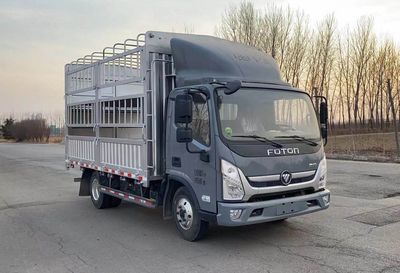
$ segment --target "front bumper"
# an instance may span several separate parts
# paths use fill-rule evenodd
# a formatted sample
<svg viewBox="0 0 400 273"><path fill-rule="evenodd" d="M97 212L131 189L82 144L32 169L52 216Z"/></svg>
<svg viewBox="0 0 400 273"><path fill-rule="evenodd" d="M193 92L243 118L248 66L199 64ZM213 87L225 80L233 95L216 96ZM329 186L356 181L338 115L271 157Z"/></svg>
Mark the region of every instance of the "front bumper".
<svg viewBox="0 0 400 273"><path fill-rule="evenodd" d="M218 203L217 224L223 226L234 226L247 225L273 221L310 213L325 209L329 207L330 199L330 191L326 189L325 190L306 195L258 202L236 203ZM241 216L237 219L231 219L230 214L231 210L242 210ZM251 216L252 212L256 210L260 211L262 209L261 215Z"/></svg>

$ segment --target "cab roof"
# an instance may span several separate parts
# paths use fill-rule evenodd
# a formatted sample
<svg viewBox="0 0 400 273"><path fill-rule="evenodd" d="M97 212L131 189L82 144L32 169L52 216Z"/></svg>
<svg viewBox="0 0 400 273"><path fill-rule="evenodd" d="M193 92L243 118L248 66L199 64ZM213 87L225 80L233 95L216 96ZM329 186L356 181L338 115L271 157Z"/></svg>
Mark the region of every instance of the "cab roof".
<svg viewBox="0 0 400 273"><path fill-rule="evenodd" d="M289 85L281 79L279 68L275 61L271 56L260 50L254 47L234 42L212 36L151 31L145 33L146 47L151 51L172 54L174 59L177 86L209 83L213 81L222 81L239 80L243 82L263 83L283 85Z"/></svg>

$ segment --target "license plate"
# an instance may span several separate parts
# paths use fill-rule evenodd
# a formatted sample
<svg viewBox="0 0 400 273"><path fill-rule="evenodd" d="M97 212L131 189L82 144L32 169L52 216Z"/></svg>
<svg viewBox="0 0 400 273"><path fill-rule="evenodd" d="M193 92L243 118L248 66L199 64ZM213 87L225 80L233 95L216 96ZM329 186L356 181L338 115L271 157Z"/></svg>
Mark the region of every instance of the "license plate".
<svg viewBox="0 0 400 273"><path fill-rule="evenodd" d="M277 208L277 215L281 215L294 213L298 211L299 211L298 206L296 206L296 202L289 202L287 203L281 203Z"/></svg>

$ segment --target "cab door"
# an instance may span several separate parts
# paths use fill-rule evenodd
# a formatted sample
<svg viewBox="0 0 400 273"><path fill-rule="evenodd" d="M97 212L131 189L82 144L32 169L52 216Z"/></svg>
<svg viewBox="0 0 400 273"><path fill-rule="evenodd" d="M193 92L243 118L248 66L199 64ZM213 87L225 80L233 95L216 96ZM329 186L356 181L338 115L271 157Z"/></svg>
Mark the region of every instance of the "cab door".
<svg viewBox="0 0 400 273"><path fill-rule="evenodd" d="M166 139L167 143L166 148L166 164L167 174L172 178L178 178L186 182L193 195L195 195L201 210L216 213L216 164L215 151L214 130L211 125L212 112L210 97L207 93L197 92L190 93L191 99L191 109L192 115L190 123L186 123L177 122L175 118L175 112L176 96L186 91L181 90L174 90L170 95L168 106L168 111ZM177 130L184 127L190 128L192 132L191 136L192 140L186 143L177 141Z"/></svg>

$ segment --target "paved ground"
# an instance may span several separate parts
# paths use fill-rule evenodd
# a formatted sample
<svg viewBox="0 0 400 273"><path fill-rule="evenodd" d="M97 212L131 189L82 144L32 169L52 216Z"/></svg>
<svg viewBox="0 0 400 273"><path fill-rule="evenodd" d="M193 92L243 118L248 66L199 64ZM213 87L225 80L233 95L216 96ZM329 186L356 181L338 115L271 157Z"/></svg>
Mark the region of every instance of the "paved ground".
<svg viewBox="0 0 400 273"><path fill-rule="evenodd" d="M0 273L19 272L55 273L62 272L88 273L97 272L302 272L400 272L400 221L400 196L396 196L400 191L400 165L377 163L362 163L346 161L329 161L329 181L333 195L331 208L325 211L288 220L282 223L270 223L238 228L228 228L212 227L206 240L191 244L179 238L171 221L163 221L159 210L150 210L129 204L124 204L117 209L95 210L87 197L77 197L78 185L71 180L79 175L77 170L66 172L63 165L63 145L0 144Z"/></svg>

